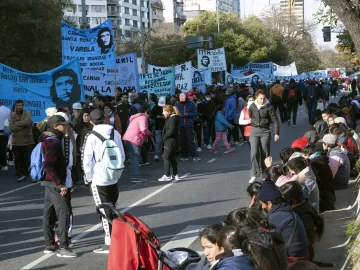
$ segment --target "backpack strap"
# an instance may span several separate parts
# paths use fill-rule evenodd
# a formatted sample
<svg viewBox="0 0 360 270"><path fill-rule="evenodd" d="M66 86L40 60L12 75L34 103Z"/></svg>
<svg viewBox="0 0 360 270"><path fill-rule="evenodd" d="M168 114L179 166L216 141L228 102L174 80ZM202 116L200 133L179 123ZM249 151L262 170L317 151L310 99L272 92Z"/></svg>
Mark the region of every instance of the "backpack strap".
<svg viewBox="0 0 360 270"><path fill-rule="evenodd" d="M292 244L295 234L297 230L298 224L297 217L294 211L292 211L292 214L294 218L295 223L294 227L286 244L286 250L288 251L291 244Z"/></svg>
<svg viewBox="0 0 360 270"><path fill-rule="evenodd" d="M111 116L110 121L110 125L113 126L114 126L115 122L114 112Z"/></svg>
<svg viewBox="0 0 360 270"><path fill-rule="evenodd" d="M91 130L91 134L93 134L99 139L103 142L106 140L101 134L93 130L92 132Z"/></svg>
<svg viewBox="0 0 360 270"><path fill-rule="evenodd" d="M113 140L114 140L114 134L115 128L113 128L110 135L110 139Z"/></svg>

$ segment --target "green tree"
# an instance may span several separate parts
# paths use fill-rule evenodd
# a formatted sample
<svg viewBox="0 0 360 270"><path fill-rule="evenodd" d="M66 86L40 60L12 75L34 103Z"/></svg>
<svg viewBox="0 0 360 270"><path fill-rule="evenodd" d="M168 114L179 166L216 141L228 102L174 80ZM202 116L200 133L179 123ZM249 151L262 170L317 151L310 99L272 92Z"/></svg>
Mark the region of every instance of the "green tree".
<svg viewBox="0 0 360 270"><path fill-rule="evenodd" d="M23 0L19 1L7 0L0 0L0 24L1 28L0 35L0 62L20 70L28 72L39 72L51 69L61 64L61 20L63 17L63 8L67 5L72 5L71 0Z"/></svg>

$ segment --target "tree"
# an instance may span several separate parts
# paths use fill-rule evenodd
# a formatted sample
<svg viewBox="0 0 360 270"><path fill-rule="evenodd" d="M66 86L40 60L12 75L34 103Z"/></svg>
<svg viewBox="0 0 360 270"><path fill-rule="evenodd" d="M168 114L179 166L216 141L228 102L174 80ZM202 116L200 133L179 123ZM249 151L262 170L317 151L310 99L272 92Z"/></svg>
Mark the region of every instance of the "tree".
<svg viewBox="0 0 360 270"><path fill-rule="evenodd" d="M63 17L63 8L67 5L72 5L71 0L23 0L19 1L7 0L2 0L0 3L0 23L1 27L0 36L0 62L20 70L28 72L39 72L51 69L61 64L61 20Z"/></svg>

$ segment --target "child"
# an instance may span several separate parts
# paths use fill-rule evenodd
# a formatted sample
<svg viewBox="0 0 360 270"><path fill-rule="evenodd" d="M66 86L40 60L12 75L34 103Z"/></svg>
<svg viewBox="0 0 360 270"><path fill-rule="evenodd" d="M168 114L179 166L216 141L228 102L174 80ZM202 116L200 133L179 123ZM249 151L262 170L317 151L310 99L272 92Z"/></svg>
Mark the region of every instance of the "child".
<svg viewBox="0 0 360 270"><path fill-rule="evenodd" d="M221 138L227 150L227 151L223 153L225 154L229 153L235 150L235 148L231 148L228 142L227 138L227 134L226 132L227 128L228 128L232 129L233 127L225 118L224 114L225 110L223 105L218 105L216 109L217 113L216 112L215 123L216 138L212 146L211 152L213 153L217 153L216 148L216 146L219 142Z"/></svg>

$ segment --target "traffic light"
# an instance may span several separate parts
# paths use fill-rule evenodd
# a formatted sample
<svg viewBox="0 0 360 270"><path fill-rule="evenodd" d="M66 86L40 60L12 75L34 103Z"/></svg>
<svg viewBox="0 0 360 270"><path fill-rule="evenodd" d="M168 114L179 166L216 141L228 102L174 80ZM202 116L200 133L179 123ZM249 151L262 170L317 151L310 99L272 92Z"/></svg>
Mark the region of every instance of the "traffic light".
<svg viewBox="0 0 360 270"><path fill-rule="evenodd" d="M324 26L322 30L323 32L323 36L324 42L331 42L331 27L329 26L325 26L325 28Z"/></svg>

